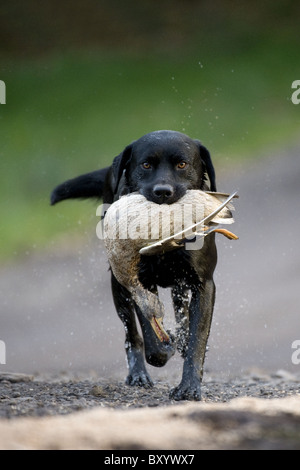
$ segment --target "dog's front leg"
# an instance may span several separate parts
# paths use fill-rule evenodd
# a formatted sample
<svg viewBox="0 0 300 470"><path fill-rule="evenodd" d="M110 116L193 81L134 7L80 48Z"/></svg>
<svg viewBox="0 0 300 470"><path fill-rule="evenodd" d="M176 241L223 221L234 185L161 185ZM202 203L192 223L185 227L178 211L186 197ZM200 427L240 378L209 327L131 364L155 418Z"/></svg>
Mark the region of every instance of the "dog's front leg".
<svg viewBox="0 0 300 470"><path fill-rule="evenodd" d="M112 290L114 302L118 315L124 324L125 332L125 347L129 372L126 381L126 385L149 387L154 386L150 376L147 371L144 360L144 350L143 341L138 332L135 317L135 310L134 303L128 290L121 285L112 274Z"/></svg>
<svg viewBox="0 0 300 470"><path fill-rule="evenodd" d="M201 384L203 373L203 369L206 350L211 324L213 310L215 297L215 285L213 279L209 279L200 285L192 289L192 297L189 312L189 335L187 355L184 362L182 379L180 384L170 392L170 398L177 400L201 400Z"/></svg>
<svg viewBox="0 0 300 470"><path fill-rule="evenodd" d="M178 284L173 287L171 292L175 314L176 324L176 341L177 349L180 353L183 358L185 358L187 353L188 343L189 321L189 292L183 284Z"/></svg>

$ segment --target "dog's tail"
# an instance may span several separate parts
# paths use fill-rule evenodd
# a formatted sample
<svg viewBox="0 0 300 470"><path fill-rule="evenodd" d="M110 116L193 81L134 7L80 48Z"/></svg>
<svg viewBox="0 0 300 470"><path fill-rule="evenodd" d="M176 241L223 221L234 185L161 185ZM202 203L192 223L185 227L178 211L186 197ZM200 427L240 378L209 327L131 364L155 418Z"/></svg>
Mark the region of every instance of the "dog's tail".
<svg viewBox="0 0 300 470"><path fill-rule="evenodd" d="M51 195L51 206L59 202L67 199L80 198L101 198L103 195L104 184L109 171L111 167L106 167L106 168L82 175L72 179L68 180L61 184L56 187L53 191Z"/></svg>

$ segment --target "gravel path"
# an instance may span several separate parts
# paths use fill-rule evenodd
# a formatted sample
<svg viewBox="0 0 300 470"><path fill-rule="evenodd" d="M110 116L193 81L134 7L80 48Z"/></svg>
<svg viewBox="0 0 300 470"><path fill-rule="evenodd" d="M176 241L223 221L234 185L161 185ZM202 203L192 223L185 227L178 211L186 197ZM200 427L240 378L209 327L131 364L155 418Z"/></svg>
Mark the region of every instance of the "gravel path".
<svg viewBox="0 0 300 470"><path fill-rule="evenodd" d="M93 377L85 378L81 377L73 378L59 375L46 378L20 374L1 374L0 379L0 418L8 418L26 416L46 416L70 413L95 407L105 407L115 409L128 409L148 407L166 406L183 404L169 399L170 383L158 381L153 388L128 387L122 382L97 379ZM207 403L227 402L238 397L254 397L267 399L288 397L300 393L300 375L296 376L284 371L280 371L271 375L259 373L254 373L247 376L240 377L229 380L225 380L220 377L206 376L202 389L202 402Z"/></svg>

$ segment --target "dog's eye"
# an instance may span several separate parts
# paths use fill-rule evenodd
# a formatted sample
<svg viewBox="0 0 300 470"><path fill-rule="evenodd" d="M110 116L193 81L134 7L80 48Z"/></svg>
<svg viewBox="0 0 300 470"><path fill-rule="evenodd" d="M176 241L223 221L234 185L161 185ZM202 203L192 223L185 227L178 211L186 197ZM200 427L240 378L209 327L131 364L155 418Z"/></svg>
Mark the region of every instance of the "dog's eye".
<svg viewBox="0 0 300 470"><path fill-rule="evenodd" d="M177 164L177 168L180 169L184 169L186 166L187 165L186 162L182 161L181 162Z"/></svg>
<svg viewBox="0 0 300 470"><path fill-rule="evenodd" d="M145 162L142 164L142 168L146 169L148 169L146 170L151 169L151 165L147 162Z"/></svg>

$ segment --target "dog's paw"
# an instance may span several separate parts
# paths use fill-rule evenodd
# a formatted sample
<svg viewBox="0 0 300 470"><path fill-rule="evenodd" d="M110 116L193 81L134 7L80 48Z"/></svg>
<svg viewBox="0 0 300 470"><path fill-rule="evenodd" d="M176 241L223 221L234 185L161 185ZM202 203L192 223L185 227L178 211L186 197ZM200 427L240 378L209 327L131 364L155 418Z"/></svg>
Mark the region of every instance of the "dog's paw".
<svg viewBox="0 0 300 470"><path fill-rule="evenodd" d="M154 385L152 380L150 376L147 372L148 371L139 371L141 372L131 373L129 374L126 379L126 385L133 386L138 386L146 388L150 388Z"/></svg>
<svg viewBox="0 0 300 470"><path fill-rule="evenodd" d="M171 390L169 395L170 399L172 399L178 401L183 400L196 401L200 401L201 399L201 388L200 381L193 380L192 383L188 382L181 382L181 384Z"/></svg>

